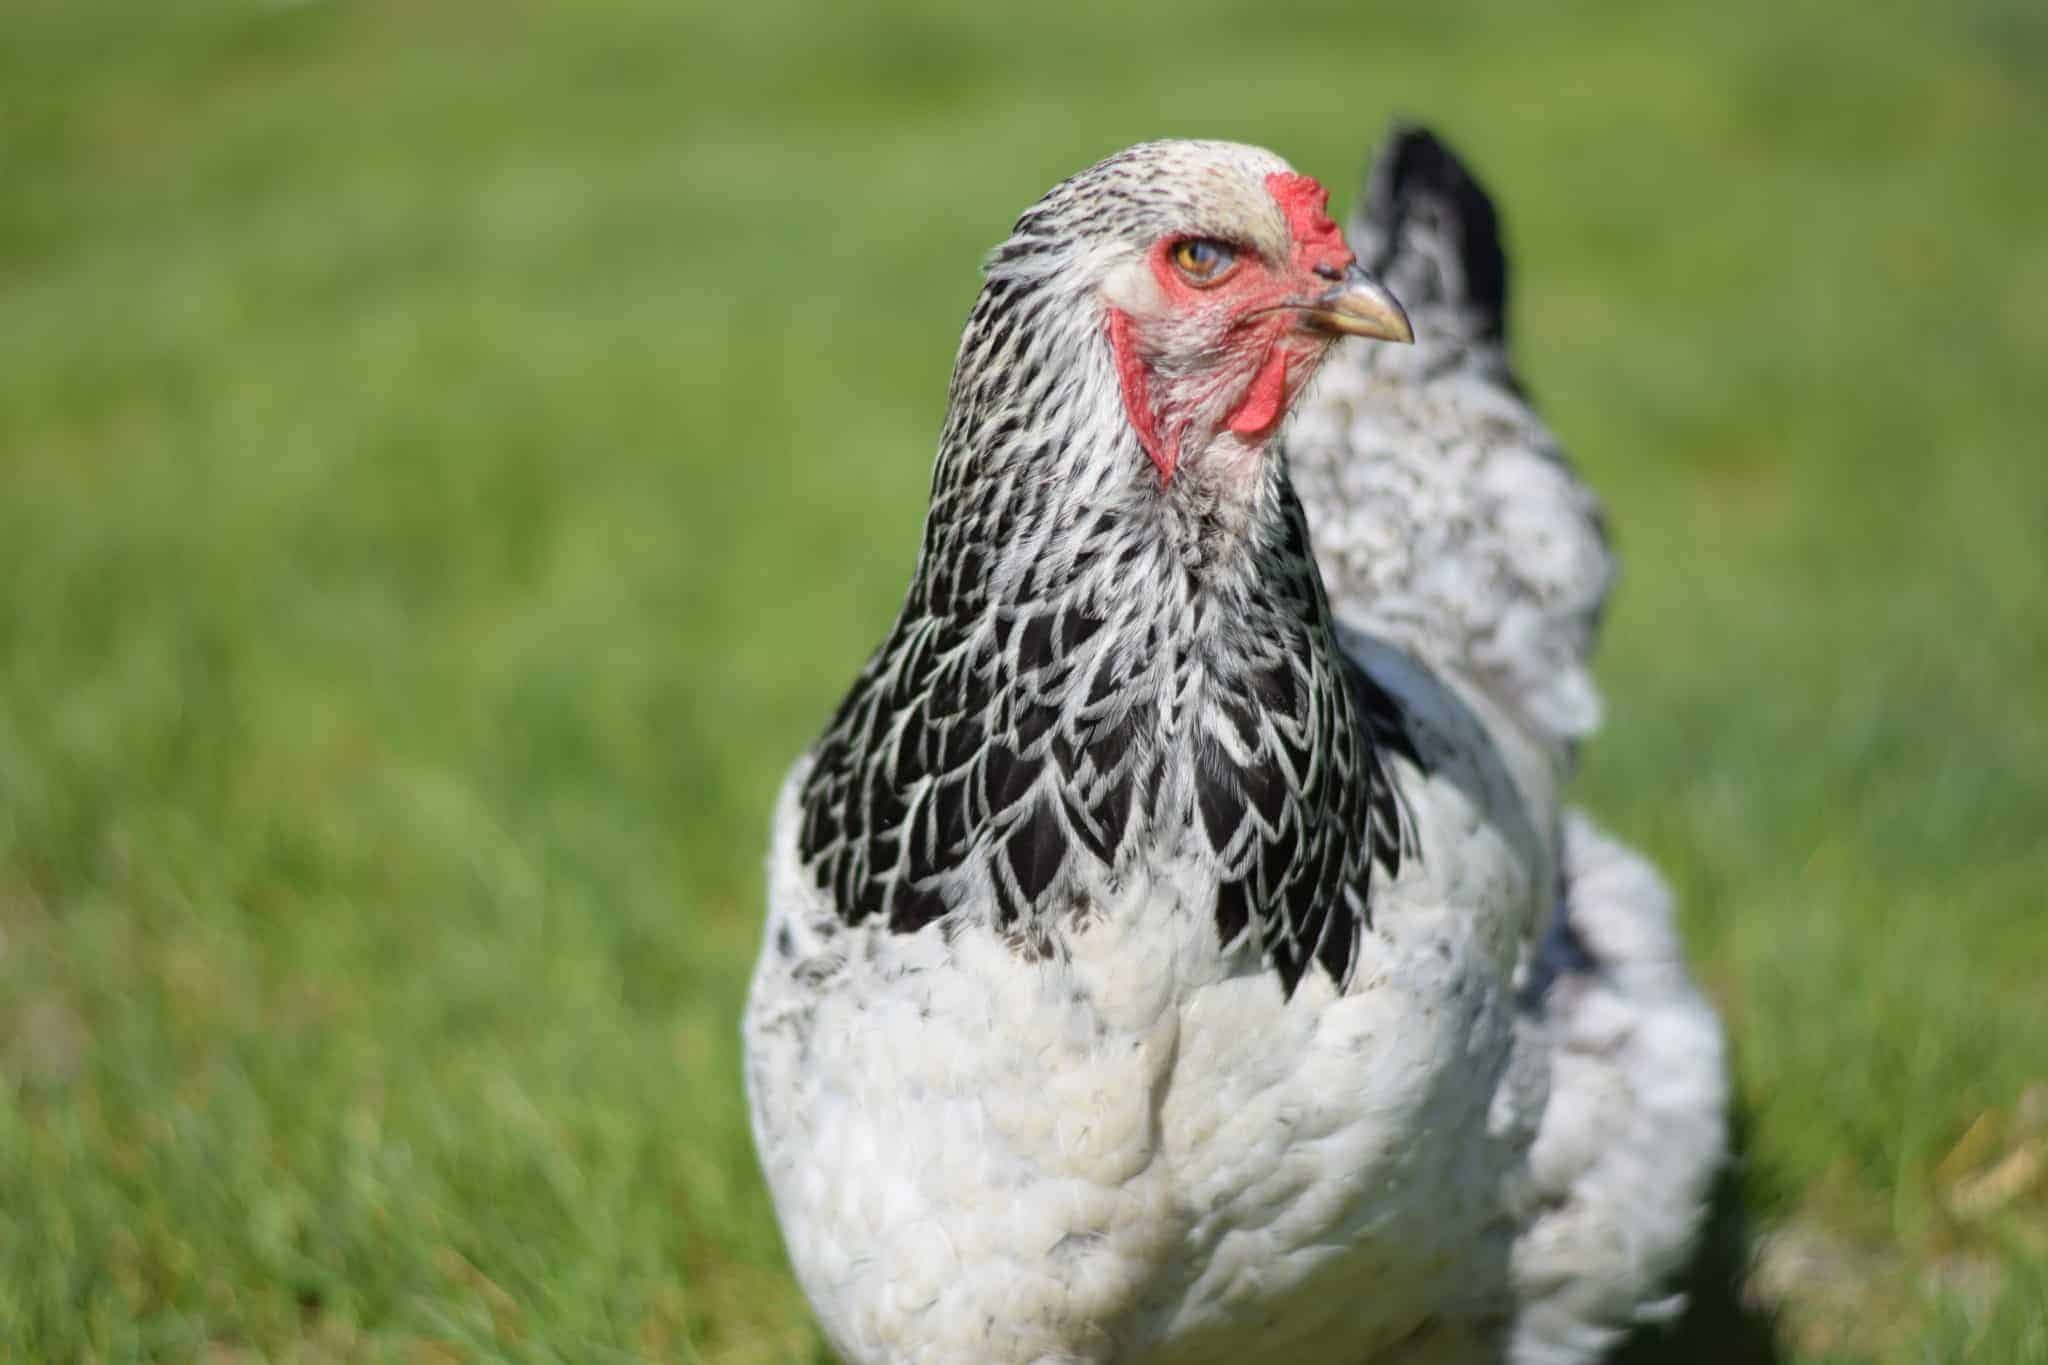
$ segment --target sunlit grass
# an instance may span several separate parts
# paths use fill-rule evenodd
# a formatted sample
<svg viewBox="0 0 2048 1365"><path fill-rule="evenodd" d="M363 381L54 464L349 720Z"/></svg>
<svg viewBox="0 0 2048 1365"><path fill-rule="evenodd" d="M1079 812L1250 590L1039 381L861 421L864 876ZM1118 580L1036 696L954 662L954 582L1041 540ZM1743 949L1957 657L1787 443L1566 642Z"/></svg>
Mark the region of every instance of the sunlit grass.
<svg viewBox="0 0 2048 1365"><path fill-rule="evenodd" d="M1436 121L1494 184L1511 227L1520 359L1549 414L1607 497L1629 567L1603 659L1612 724L1588 752L1583 797L1678 883L1701 974L1729 1016L1749 1128L1742 1185L1755 1231L1789 1230L1823 1252L1779 1285L1785 1358L2048 1360L2048 1181L1981 1208L1957 1191L2044 1142L2026 1088L2048 1081L2048 570L2048 183L2032 172L2048 127L2048 22L2031 6L1682 9L1179 5L1161 12L1055 2L985 15L884 7L211 2L143 7L14 0L0 21L0 1109L0 1355L21 1359L248 1357L795 1360L816 1351L751 1162L734 1027L758 913L758 859L769 793L892 613L911 558L950 359L980 254L1051 181L1125 142L1172 132L1265 141L1346 193L1391 111ZM1686 1340L1694 1359L1727 1358L1711 1323Z"/></svg>

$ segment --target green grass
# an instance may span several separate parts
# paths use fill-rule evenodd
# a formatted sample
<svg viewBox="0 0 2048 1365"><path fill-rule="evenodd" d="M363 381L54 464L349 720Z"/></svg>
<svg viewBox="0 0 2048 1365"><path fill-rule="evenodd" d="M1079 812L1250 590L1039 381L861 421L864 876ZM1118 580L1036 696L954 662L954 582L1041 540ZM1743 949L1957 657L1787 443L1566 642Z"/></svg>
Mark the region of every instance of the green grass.
<svg viewBox="0 0 2048 1365"><path fill-rule="evenodd" d="M0 1340L5 1359L789 1360L818 1352L751 1160L734 1031L757 919L768 796L891 614L911 559L948 367L980 254L1051 181L1125 142L1168 133L1269 143L1346 194L1389 112L1427 116L1474 158L1508 211L1523 367L1610 507L1629 565L1604 652L1612 723L1589 753L1582 796L1673 875L1700 971L1730 1021L1748 1133L1726 1261L1740 1275L1757 1232L1821 1245L1820 1268L1757 1274L1785 1360L2048 1360L2048 1181L1973 1209L1974 1176L2048 1144L2026 1089L2048 1079L2048 279L2048 18L2037 4L1775 6L1263 5L1195 0L1147 11L1069 0L969 13L907 6L369 0L0 3ZM1694 1359L1734 1358L1733 1329L1705 1314L1681 1338Z"/></svg>

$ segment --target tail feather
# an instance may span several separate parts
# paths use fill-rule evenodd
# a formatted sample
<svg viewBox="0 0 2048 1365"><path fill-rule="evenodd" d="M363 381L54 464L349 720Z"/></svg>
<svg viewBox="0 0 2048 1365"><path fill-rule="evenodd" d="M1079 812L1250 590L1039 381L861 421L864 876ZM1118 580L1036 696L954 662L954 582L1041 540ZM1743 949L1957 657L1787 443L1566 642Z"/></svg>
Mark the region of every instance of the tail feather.
<svg viewBox="0 0 2048 1365"><path fill-rule="evenodd" d="M1377 157L1349 235L1355 251L1405 305L1416 331L1413 346L1354 346L1332 358L1298 408L1288 439L1290 473L1305 510L1332 606L1344 620L1457 669L1508 704L1531 731L1564 753L1597 726L1601 702L1588 665L1613 571L1597 499L1575 473L1513 372L1505 342L1508 273L1497 212L1476 178L1440 138L1420 127L1396 126Z"/></svg>
<svg viewBox="0 0 2048 1365"><path fill-rule="evenodd" d="M1410 309L1445 304L1469 315L1473 339L1504 339L1509 273L1496 210L1490 197L1448 145L1427 128L1397 123L1375 160L1353 224L1352 236L1364 264L1382 277Z"/></svg>

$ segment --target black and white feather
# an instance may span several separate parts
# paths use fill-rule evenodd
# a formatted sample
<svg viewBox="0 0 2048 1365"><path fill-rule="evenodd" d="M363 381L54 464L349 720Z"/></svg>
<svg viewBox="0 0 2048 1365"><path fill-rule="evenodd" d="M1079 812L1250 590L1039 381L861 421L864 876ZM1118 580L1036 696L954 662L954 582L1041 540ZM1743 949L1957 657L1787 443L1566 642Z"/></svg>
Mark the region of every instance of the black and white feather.
<svg viewBox="0 0 2048 1365"><path fill-rule="evenodd" d="M1137 246L1177 230L1257 232L1272 154L1221 143L1146 143L1064 182L1025 214L991 260L957 359L918 565L897 620L781 793L769 856L769 918L744 1025L754 1131L794 1265L836 1350L855 1362L1587 1361L1670 1304L1664 1281L1688 1248L1721 1144L1721 1035L1685 972L1655 872L1561 807L1558 789L1599 708L1586 665L1612 569L1598 510L1507 370L1504 265L1491 204L1428 133L1399 131L1381 160L1351 240L1409 306L1419 344L1341 351L1305 397L1285 441L1227 489L1191 459L1165 489L1126 419L1103 321L1103 281Z"/></svg>
<svg viewBox="0 0 2048 1365"><path fill-rule="evenodd" d="M951 915L1044 948L1061 920L1086 911L1083 870L1112 874L1172 828L1200 837L1216 867L1219 946L1254 943L1290 994L1312 962L1341 985L1349 980L1375 874L1396 876L1410 841L1385 753L1415 758L1392 700L1337 651L1301 512L1276 461L1263 494L1275 513L1242 538L1196 510L1183 520L1157 514L1151 469L1120 422L1073 392L1075 360L1103 348L1096 316L1072 300L1073 252L1109 219L1129 238L1187 208L1167 193L1157 205L1116 195L1126 165L1115 158L1056 190L1025 216L993 261L963 339L918 565L896 625L853 686L817 747L803 785L801 852L849 925L875 918L904 933Z"/></svg>
<svg viewBox="0 0 2048 1365"><path fill-rule="evenodd" d="M1566 745L1596 729L1602 708L1588 665L1615 566L1598 500L1573 470L1513 374L1506 347L1507 269L1493 204L1459 161L1432 134L1402 129L1379 160L1348 232L1362 259L1377 268L1409 310L1417 333L1415 346L1367 348L1325 369L1289 431L1288 450L1330 593L1345 619L1464 671L1516 710L1526 724Z"/></svg>

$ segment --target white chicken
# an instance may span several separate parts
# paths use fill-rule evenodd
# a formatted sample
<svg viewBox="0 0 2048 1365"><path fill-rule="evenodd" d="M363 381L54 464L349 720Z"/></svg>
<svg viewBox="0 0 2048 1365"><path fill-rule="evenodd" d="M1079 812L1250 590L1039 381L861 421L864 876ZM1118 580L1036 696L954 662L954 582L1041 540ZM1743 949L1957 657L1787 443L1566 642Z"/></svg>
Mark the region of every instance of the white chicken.
<svg viewBox="0 0 2048 1365"><path fill-rule="evenodd" d="M1561 804L1573 750L1599 714L1587 662L1612 570L1597 507L1523 397L1504 356L1505 269L1490 202L1435 137L1397 129L1353 228L1362 270L1313 181L1262 149L1202 141L1143 143L1054 187L993 254L958 353L918 565L897 622L785 785L773 821L766 934L743 1025L755 1136L794 1266L832 1345L850 1362L1589 1361L1672 1304L1667 1280L1689 1251L1723 1147L1726 1089L1719 1024L1686 975L1666 892L1653 870Z"/></svg>

